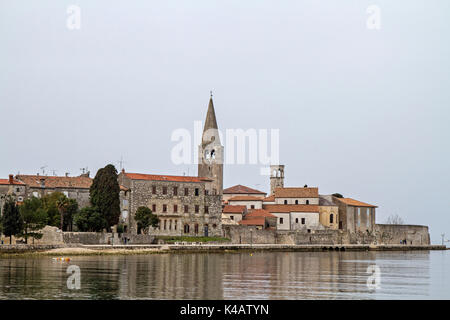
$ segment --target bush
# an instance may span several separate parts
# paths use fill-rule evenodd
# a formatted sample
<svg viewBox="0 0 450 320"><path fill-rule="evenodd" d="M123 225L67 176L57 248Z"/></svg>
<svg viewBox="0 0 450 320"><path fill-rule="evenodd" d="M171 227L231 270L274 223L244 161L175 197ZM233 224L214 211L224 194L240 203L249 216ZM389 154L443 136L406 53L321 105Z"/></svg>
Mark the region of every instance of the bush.
<svg viewBox="0 0 450 320"><path fill-rule="evenodd" d="M100 232L107 227L107 222L103 216L96 207L85 207L76 214L74 218L74 222L77 227L79 231L86 232Z"/></svg>

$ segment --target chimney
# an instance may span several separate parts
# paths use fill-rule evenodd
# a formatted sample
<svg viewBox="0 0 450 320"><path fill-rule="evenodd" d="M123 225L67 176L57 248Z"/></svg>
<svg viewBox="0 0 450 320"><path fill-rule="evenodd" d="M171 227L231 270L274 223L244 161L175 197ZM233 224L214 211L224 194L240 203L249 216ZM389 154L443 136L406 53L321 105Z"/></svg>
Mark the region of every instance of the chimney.
<svg viewBox="0 0 450 320"><path fill-rule="evenodd" d="M14 183L14 179L12 174L10 174L9 177L9 184L13 184Z"/></svg>
<svg viewBox="0 0 450 320"><path fill-rule="evenodd" d="M45 188L45 180L46 179L42 178L40 180L40 186L41 188Z"/></svg>
<svg viewBox="0 0 450 320"><path fill-rule="evenodd" d="M65 177L69 177L69 173L67 171L65 174Z"/></svg>

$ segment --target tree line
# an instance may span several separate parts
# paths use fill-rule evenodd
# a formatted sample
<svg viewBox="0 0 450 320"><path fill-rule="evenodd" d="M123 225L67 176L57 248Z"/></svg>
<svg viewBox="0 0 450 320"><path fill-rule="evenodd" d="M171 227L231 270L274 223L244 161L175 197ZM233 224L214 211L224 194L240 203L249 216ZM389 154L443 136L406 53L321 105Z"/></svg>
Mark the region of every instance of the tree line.
<svg viewBox="0 0 450 320"><path fill-rule="evenodd" d="M33 197L25 200L22 204L18 205L12 196L8 196L4 204L2 216L0 218L0 232L9 237L11 242L12 236L24 238L28 244L28 238L39 239L43 236L39 231L47 225L59 227L62 231L72 231L75 224L78 231L100 232L104 230L111 233L111 227L115 225L120 226L120 187L118 183L118 174L116 168L110 164L103 168L99 169L90 188L90 206L80 209L75 199L70 199L60 192L48 194L41 198ZM139 207L135 216L139 232L148 230L149 226L157 227L160 220L146 207Z"/></svg>

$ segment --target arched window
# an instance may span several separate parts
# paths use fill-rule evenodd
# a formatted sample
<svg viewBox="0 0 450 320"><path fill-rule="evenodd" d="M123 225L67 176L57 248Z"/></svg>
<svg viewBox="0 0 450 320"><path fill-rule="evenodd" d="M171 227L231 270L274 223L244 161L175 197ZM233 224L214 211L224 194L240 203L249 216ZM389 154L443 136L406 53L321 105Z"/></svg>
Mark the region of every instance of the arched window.
<svg viewBox="0 0 450 320"><path fill-rule="evenodd" d="M306 200L306 204L309 205L309 200Z"/></svg>
<svg viewBox="0 0 450 320"><path fill-rule="evenodd" d="M195 224L195 226L194 230L195 234L198 234L199 229L199 225L197 224Z"/></svg>
<svg viewBox="0 0 450 320"><path fill-rule="evenodd" d="M286 200L284 200L284 204L287 204L289 202Z"/></svg>
<svg viewBox="0 0 450 320"><path fill-rule="evenodd" d="M299 204L298 200L295 200L295 204L298 205Z"/></svg>
<svg viewBox="0 0 450 320"><path fill-rule="evenodd" d="M215 159L215 150L212 150L211 153L211 159Z"/></svg>
<svg viewBox="0 0 450 320"><path fill-rule="evenodd" d="M330 219L329 217L330 223L334 223L334 219L333 214L330 214Z"/></svg>
<svg viewBox="0 0 450 320"><path fill-rule="evenodd" d="M186 224L184 226L184 233L189 233L189 226L190 225Z"/></svg>

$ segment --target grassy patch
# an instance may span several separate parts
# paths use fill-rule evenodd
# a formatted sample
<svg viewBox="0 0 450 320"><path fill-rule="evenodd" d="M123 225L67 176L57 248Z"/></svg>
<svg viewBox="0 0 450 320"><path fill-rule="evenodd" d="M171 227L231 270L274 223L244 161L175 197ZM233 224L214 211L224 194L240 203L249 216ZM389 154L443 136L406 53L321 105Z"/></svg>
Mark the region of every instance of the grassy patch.
<svg viewBox="0 0 450 320"><path fill-rule="evenodd" d="M172 244L176 242L200 242L204 243L211 242L228 242L231 240L227 238L215 237L203 237L183 236L159 236L156 238L163 240L168 244Z"/></svg>

